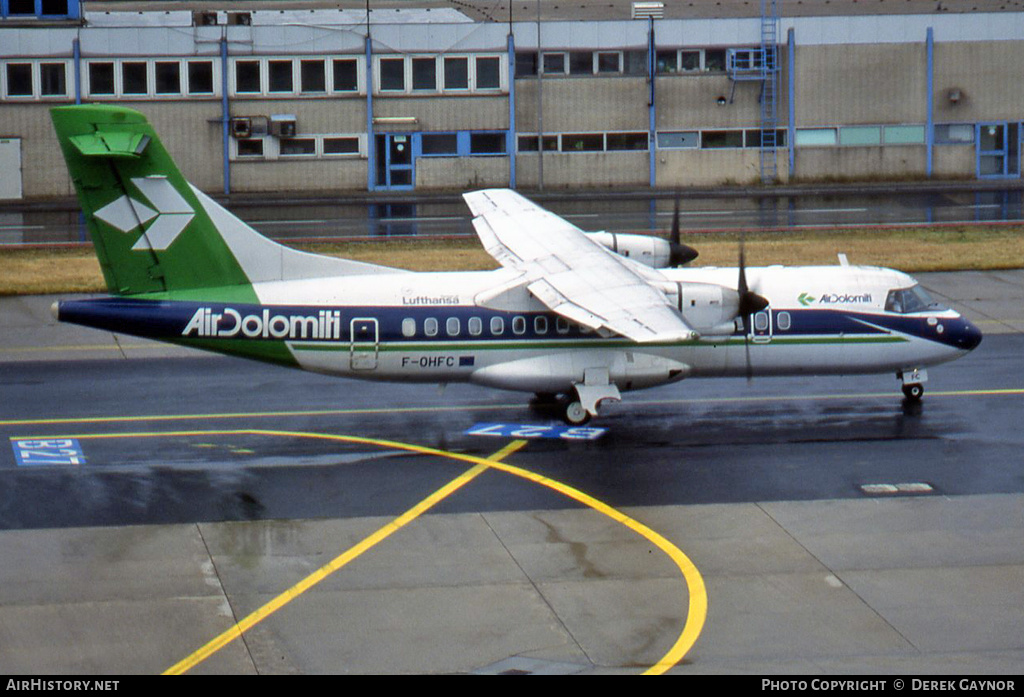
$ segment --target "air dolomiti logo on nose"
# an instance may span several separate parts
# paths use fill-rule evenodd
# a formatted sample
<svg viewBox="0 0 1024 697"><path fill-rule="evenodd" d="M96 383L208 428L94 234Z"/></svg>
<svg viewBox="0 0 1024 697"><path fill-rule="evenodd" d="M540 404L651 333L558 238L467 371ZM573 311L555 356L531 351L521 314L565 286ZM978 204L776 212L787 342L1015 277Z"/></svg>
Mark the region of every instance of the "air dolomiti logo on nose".
<svg viewBox="0 0 1024 697"><path fill-rule="evenodd" d="M165 176L151 176L130 179L149 201L153 208L125 195L96 211L95 217L127 234L143 226L144 232L133 245L132 250L166 250L178 237L194 217L195 212Z"/></svg>
<svg viewBox="0 0 1024 697"><path fill-rule="evenodd" d="M802 292L797 299L801 306L808 307L815 304L821 305L844 304L870 303L873 301L870 293L853 294L845 293L825 293L819 296L815 296L805 292Z"/></svg>

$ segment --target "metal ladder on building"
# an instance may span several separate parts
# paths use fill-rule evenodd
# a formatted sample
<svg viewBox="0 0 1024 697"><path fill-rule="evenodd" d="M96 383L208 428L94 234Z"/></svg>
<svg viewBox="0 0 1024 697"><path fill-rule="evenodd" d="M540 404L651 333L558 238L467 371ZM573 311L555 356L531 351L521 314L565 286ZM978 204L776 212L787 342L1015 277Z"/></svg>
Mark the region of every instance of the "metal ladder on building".
<svg viewBox="0 0 1024 697"><path fill-rule="evenodd" d="M762 87L760 103L761 111L760 170L762 184L775 184L778 178L777 151L778 116L777 111L777 96L779 84L778 37L780 19L779 8L780 0L761 0L761 72L760 76Z"/></svg>

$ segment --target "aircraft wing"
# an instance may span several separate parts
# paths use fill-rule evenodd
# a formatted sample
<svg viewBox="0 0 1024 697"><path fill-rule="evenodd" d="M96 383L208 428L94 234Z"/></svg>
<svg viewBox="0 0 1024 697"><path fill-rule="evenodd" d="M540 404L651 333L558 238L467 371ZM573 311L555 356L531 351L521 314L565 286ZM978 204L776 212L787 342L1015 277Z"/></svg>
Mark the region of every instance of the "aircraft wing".
<svg viewBox="0 0 1024 697"><path fill-rule="evenodd" d="M593 329L613 332L640 343L689 340L694 335L663 292L649 283L657 272L651 269L641 274L631 265L588 237L583 231L562 218L538 206L511 190L494 189L468 193L463 196L474 216L473 225L486 251L504 266L523 272L530 292L555 313Z"/></svg>

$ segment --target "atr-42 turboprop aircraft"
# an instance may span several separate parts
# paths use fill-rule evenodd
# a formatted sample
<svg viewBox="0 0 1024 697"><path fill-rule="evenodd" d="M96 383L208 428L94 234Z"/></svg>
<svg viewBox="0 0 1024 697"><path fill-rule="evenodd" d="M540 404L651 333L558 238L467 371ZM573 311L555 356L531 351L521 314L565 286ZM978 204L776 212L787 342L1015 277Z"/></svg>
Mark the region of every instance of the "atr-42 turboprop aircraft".
<svg viewBox="0 0 1024 697"><path fill-rule="evenodd" d="M895 372L909 400L921 398L926 367L962 356L980 344L980 331L954 311L938 306L912 278L895 270L857 266L745 268L741 251L739 268L673 268L696 254L678 243L678 215L671 240L638 235L587 233L508 189L485 190L465 194L478 236L502 268L475 272L420 273L296 251L262 237L183 178L142 113L115 106L71 106L52 109L52 118L112 297L56 303L55 314L62 321L352 378L414 382L464 382L561 398L566 420L579 424L596 415L602 400L620 400L620 393L694 377Z"/></svg>

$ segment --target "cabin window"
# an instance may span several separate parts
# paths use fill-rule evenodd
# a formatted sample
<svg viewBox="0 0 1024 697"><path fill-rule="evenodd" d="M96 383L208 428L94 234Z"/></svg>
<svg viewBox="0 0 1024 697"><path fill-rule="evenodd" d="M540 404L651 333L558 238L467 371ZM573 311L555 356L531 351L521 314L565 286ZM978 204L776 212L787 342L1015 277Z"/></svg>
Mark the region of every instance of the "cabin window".
<svg viewBox="0 0 1024 697"><path fill-rule="evenodd" d="M446 333L450 336L456 336L460 334L461 330L461 324L458 318L453 317L447 319L446 324Z"/></svg>
<svg viewBox="0 0 1024 697"><path fill-rule="evenodd" d="M778 313L776 320L777 329L784 331L789 330L791 326L791 316L789 312L782 311Z"/></svg>
<svg viewBox="0 0 1024 697"><path fill-rule="evenodd" d="M402 322L402 332L403 336L407 337L411 337L415 336L416 332L416 323L415 319L411 318L405 318Z"/></svg>
<svg viewBox="0 0 1024 697"><path fill-rule="evenodd" d="M567 334L570 329L570 325L568 320L563 317L557 317L556 320L556 331L560 334Z"/></svg>
<svg viewBox="0 0 1024 697"><path fill-rule="evenodd" d="M527 324L526 322L526 318L522 316L517 316L513 318L512 327L513 332L518 335L521 335L525 333Z"/></svg>
<svg viewBox="0 0 1024 697"><path fill-rule="evenodd" d="M534 324L534 330L536 334L546 334L548 330L548 321L546 317L542 316L537 316L539 317L535 317Z"/></svg>
<svg viewBox="0 0 1024 697"><path fill-rule="evenodd" d="M483 325L482 320L478 317L471 317L468 322L468 329L469 333L473 336L478 336L482 333L483 329Z"/></svg>
<svg viewBox="0 0 1024 697"><path fill-rule="evenodd" d="M766 331L768 328L768 315L764 312L759 312L754 315L754 331Z"/></svg>
<svg viewBox="0 0 1024 697"><path fill-rule="evenodd" d="M427 318L424 322L424 331L426 336L431 337L438 335L438 320L435 318Z"/></svg>
<svg viewBox="0 0 1024 697"><path fill-rule="evenodd" d="M492 317L490 323L490 330L492 335L503 335L505 328L504 323L504 319L501 317Z"/></svg>

